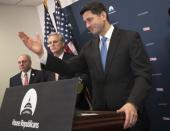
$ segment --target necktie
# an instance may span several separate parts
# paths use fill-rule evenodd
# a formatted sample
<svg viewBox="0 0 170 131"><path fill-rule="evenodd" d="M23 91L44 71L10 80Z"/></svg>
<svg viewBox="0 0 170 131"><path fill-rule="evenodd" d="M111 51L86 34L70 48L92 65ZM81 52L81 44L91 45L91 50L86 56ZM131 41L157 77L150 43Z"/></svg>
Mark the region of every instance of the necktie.
<svg viewBox="0 0 170 131"><path fill-rule="evenodd" d="M105 66L107 54L107 49L106 42L107 38L106 37L102 37L101 40L101 59L103 68L105 71Z"/></svg>
<svg viewBox="0 0 170 131"><path fill-rule="evenodd" d="M28 80L28 76L26 72L24 75L24 81L23 85L25 86L29 84Z"/></svg>

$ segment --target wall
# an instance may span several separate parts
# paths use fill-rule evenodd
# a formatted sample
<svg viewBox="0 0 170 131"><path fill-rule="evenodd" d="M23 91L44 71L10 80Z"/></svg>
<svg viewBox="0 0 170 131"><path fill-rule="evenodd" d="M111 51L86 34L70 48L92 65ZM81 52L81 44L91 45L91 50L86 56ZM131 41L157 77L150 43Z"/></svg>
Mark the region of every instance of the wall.
<svg viewBox="0 0 170 131"><path fill-rule="evenodd" d="M26 49L20 40L17 35L17 32L22 31L27 32L29 35L34 36L36 32L42 33L41 32L40 24L37 11L38 10L34 7L22 7L14 6L0 5L0 54L0 102L0 106L1 104L4 93L6 87L7 88L9 84L9 78L19 72L17 64L17 58L20 54L25 53L27 53L31 55L33 63L33 67L35 68L39 68L39 62L36 56Z"/></svg>

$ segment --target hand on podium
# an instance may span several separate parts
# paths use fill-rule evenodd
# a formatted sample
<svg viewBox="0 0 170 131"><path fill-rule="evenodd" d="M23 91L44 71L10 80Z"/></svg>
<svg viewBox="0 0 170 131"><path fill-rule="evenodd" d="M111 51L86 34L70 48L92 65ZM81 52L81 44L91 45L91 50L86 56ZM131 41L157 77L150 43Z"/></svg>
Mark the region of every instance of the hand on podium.
<svg viewBox="0 0 170 131"><path fill-rule="evenodd" d="M124 112L125 114L125 118L124 129L130 128L134 126L136 123L138 118L137 109L135 105L129 102L127 103L123 106L123 107L118 110L117 109L117 113Z"/></svg>

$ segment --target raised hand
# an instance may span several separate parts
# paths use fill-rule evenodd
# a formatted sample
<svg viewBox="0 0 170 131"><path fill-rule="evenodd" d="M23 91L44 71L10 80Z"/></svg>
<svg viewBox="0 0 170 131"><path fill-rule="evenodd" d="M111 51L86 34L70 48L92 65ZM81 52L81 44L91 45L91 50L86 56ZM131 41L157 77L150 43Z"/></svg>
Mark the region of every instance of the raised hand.
<svg viewBox="0 0 170 131"><path fill-rule="evenodd" d="M18 32L18 35L19 37L23 42L26 47L34 53L38 55L40 58L43 54L44 53L42 44L41 39L39 35L40 34L36 34L35 38L32 38L28 36L28 35L23 32Z"/></svg>
<svg viewBox="0 0 170 131"><path fill-rule="evenodd" d="M120 112L124 112L125 114L125 118L124 129L130 128L134 126L136 124L138 117L137 110L134 104L130 103L126 103L123 107L116 111L119 113Z"/></svg>

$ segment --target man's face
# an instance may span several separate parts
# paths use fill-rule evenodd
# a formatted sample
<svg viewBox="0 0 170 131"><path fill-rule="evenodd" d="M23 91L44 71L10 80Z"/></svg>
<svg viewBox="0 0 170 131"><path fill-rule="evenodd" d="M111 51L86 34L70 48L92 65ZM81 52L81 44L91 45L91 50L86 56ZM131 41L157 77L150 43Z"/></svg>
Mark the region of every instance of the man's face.
<svg viewBox="0 0 170 131"><path fill-rule="evenodd" d="M21 56L19 56L18 59L18 64L20 71L25 72L27 72L31 67L31 62L29 58L27 56L23 55Z"/></svg>
<svg viewBox="0 0 170 131"><path fill-rule="evenodd" d="M64 46L60 39L60 37L56 35L51 35L53 36L49 36L48 41L48 46L53 54L55 55L56 54L61 54L59 53L63 52Z"/></svg>
<svg viewBox="0 0 170 131"><path fill-rule="evenodd" d="M102 34L102 33L104 30L106 17L102 14L104 13L102 13L98 15L94 14L90 11L86 11L82 16L83 17L83 21L84 21L87 28L92 34Z"/></svg>

